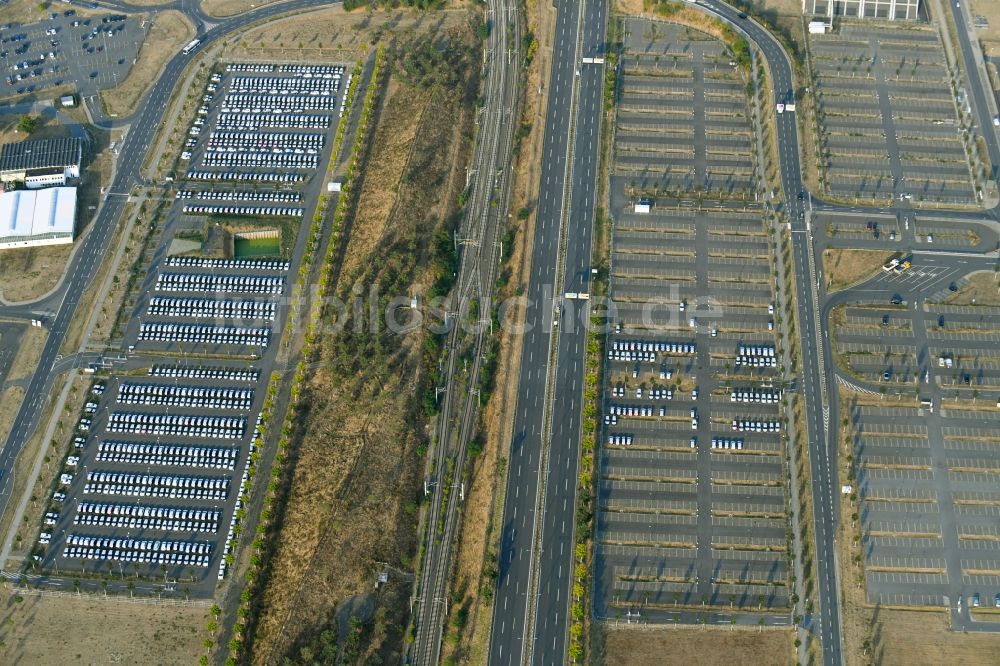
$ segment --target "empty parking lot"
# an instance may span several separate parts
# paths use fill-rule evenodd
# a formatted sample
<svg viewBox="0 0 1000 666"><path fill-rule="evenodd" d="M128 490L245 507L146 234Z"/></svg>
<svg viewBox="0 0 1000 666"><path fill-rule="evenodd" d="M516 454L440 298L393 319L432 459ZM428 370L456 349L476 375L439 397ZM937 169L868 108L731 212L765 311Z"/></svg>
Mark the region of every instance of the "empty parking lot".
<svg viewBox="0 0 1000 666"><path fill-rule="evenodd" d="M996 490L1000 481L1000 410L996 407L1000 394L1000 341L995 332L1000 322L1000 308L978 306L956 306L922 301L915 307L896 308L872 304L843 308L833 313L839 357L868 391L850 399L845 411L854 455L860 511L860 535L868 596L872 602L890 604L954 606L962 599L968 604L977 593L982 604L992 606L1000 590L1000 540L996 520L1000 497Z"/></svg>
<svg viewBox="0 0 1000 666"><path fill-rule="evenodd" d="M903 27L876 26L844 20L837 34L809 35L810 63L816 78L820 140L820 157L826 189L835 196L878 201L900 197L915 201L966 203L974 201L976 196L967 150L968 137L958 110L960 90L953 91L945 65L945 54L934 29L910 24Z"/></svg>
<svg viewBox="0 0 1000 666"><path fill-rule="evenodd" d="M788 608L785 479L775 337L769 236L759 212L741 199L752 188L753 160L744 86L720 43L670 24L628 20L622 105L616 123L612 191L614 226L610 265L614 320L607 347L596 539L597 613L607 617L637 612L650 621L663 621L673 608L705 608L717 611L780 610ZM711 198L699 203L689 200L699 191Z"/></svg>

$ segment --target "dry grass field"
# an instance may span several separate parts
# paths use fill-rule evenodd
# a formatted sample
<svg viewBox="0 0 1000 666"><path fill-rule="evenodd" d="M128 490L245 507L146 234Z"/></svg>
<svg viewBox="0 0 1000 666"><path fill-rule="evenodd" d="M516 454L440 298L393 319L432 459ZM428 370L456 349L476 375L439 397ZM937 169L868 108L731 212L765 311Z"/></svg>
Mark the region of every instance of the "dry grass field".
<svg viewBox="0 0 1000 666"><path fill-rule="evenodd" d="M981 272L971 276L968 284L957 292L945 299L945 303L953 305L969 305L973 304L987 306L995 306L1000 305L1000 283L995 273Z"/></svg>
<svg viewBox="0 0 1000 666"><path fill-rule="evenodd" d="M123 81L113 89L101 92L101 98L106 110L109 115L125 116L131 114L138 103L158 77L168 61L182 46L193 38L195 31L188 18L174 9L157 13L140 49L137 60Z"/></svg>
<svg viewBox="0 0 1000 666"><path fill-rule="evenodd" d="M349 599L363 599L368 612L358 614L359 624L342 645L344 663L399 662L411 588L392 573L389 583L372 594L382 562L400 571L410 570L416 553L422 453L427 445L427 420L422 411L425 330L395 335L349 324L344 331L325 336L317 368L302 389L307 412L297 423L295 457L289 494L259 611L249 652L253 664L280 663L286 657L299 657L302 648L322 650L323 631L344 632L347 618L337 611ZM365 292L377 284L382 294L400 294L432 279L426 261L431 240L452 212L462 186L472 124L470 87L480 64L467 17L461 27L438 29L433 36L417 33L414 43L401 45L380 103L368 161L360 171L357 213L344 225L344 261L333 269L337 295L348 299L354 286ZM433 39L447 40L451 48L445 52L428 47Z"/></svg>
<svg viewBox="0 0 1000 666"><path fill-rule="evenodd" d="M673 627L660 629L607 628L602 653L595 656L595 662L607 666L713 666L720 664L746 664L756 666L784 666L796 663L791 630L724 629L696 627Z"/></svg>
<svg viewBox="0 0 1000 666"><path fill-rule="evenodd" d="M32 665L81 664L148 664L188 666L196 664L203 649L199 639L204 632L209 609L201 606L163 605L121 599L66 595L56 597L27 592L18 595L5 586L0 602L3 608L0 629L0 663Z"/></svg>
<svg viewBox="0 0 1000 666"><path fill-rule="evenodd" d="M34 300L44 295L54 288L61 278L74 246L70 244L60 245L0 250L0 297L10 303Z"/></svg>
<svg viewBox="0 0 1000 666"><path fill-rule="evenodd" d="M986 18L989 24L988 28L976 31L983 45L987 56L1000 56L1000 3L995 0L971 0L971 14L980 15Z"/></svg>
<svg viewBox="0 0 1000 666"><path fill-rule="evenodd" d="M823 252L823 269L825 282L827 290L834 291L845 288L874 274L888 261L892 254L888 252L872 250L828 249Z"/></svg>
<svg viewBox="0 0 1000 666"><path fill-rule="evenodd" d="M0 13L0 22L26 24L46 19L50 11L63 11L62 6L46 1L40 3L36 0L11 0L4 4ZM93 10L87 7L77 5L73 7L79 16L92 16L106 12L106 10Z"/></svg>
<svg viewBox="0 0 1000 666"><path fill-rule="evenodd" d="M227 17L243 13L257 7L260 7L279 0L201 0L201 8L207 15L217 17ZM158 0L148 0L152 3Z"/></svg>
<svg viewBox="0 0 1000 666"><path fill-rule="evenodd" d="M247 31L229 43L223 51L225 57L304 60L311 61L341 60L350 62L367 53L374 39L388 38L439 25L445 27L463 23L469 19L466 10L445 10L433 13L434 21L429 20L431 15L401 10L391 12L365 13L358 11L347 13L339 5L318 10L296 14Z"/></svg>

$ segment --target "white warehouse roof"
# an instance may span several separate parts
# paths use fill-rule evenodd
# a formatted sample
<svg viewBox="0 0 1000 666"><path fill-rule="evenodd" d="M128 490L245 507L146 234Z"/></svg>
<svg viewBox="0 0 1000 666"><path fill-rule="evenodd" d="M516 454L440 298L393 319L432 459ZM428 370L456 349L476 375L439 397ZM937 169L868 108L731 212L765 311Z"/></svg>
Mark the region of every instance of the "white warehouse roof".
<svg viewBox="0 0 1000 666"><path fill-rule="evenodd" d="M37 240L72 237L74 230L76 203L76 187L57 187L38 190L21 190L0 194L0 246L18 244L35 244L30 241Z"/></svg>

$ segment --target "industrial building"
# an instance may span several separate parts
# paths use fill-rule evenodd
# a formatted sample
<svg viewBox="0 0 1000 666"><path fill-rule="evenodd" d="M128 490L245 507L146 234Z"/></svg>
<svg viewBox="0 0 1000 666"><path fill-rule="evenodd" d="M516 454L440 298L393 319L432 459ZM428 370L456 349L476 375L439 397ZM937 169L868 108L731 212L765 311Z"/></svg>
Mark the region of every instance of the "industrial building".
<svg viewBox="0 0 1000 666"><path fill-rule="evenodd" d="M76 201L76 187L56 187L36 190L20 190L0 194L0 250L5 249L72 243L75 225Z"/></svg>
<svg viewBox="0 0 1000 666"><path fill-rule="evenodd" d="M17 142L3 145L0 149L0 182L7 184L23 183L28 189L66 185L69 179L79 178L82 159L82 140L73 138Z"/></svg>
<svg viewBox="0 0 1000 666"><path fill-rule="evenodd" d="M835 17L856 18L860 19L867 18L886 20L918 20L920 5L920 0L803 0L803 13L809 15L831 19Z"/></svg>

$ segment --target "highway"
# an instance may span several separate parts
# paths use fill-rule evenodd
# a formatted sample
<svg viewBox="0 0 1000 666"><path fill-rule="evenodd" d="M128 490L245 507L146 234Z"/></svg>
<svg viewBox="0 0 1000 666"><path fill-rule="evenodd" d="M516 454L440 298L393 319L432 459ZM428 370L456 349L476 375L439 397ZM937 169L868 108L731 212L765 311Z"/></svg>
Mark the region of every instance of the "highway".
<svg viewBox="0 0 1000 666"><path fill-rule="evenodd" d="M324 0L295 0L291 2L271 4L217 23L209 31L200 33L201 45L190 55L176 54L168 63L157 81L133 116L130 128L121 144L113 179L88 233L80 241L69 265L60 290L47 300L44 307L54 312L47 321L49 334L23 401L0 453L0 516L8 508L13 490L15 462L24 446L34 432L44 411L44 404L53 386L55 375L52 371L67 333L77 316L76 311L86 289L96 283L96 276L106 257L130 192L145 182L140 172L141 165L157 131L164 123L163 118L174 90L188 62L209 45L248 24L293 10L333 4Z"/></svg>
<svg viewBox="0 0 1000 666"><path fill-rule="evenodd" d="M500 555L500 566L489 655L489 664L565 663L573 560L576 485L588 314L585 300L561 300L562 293L589 292L592 234L603 93L603 64L583 64L582 59L603 55L608 5L602 0L556 2L556 22L540 174L540 195L536 214L518 395L509 460Z"/></svg>
<svg viewBox="0 0 1000 666"><path fill-rule="evenodd" d="M472 190L460 234L463 241L457 284L451 298L461 304L458 312L466 312L470 299L480 299L481 311L489 314L499 261L499 240L503 233L509 195L509 176L520 65L518 55L508 50L507 44L520 44L520 25L515 4L504 0L490 0L486 18L491 28L487 44L484 89L485 104L478 117L479 132L474 157L468 169L473 173ZM452 317L442 403L437 424L431 500L428 504L424 548L414 621L417 632L409 653L413 664L432 666L439 663L442 635L447 612L448 587L460 514L461 489L454 487L464 479L465 449L474 432L480 397L470 386L466 386L464 401L458 398L462 375L473 382L478 376L491 331L489 326L481 324L475 332L473 363L468 373L459 369L465 354L462 326L457 324L459 317ZM445 475L449 460L454 461L450 484ZM498 205L494 205L493 192L499 192ZM457 424L457 440L451 433ZM443 525L439 529L439 517L443 515Z"/></svg>

